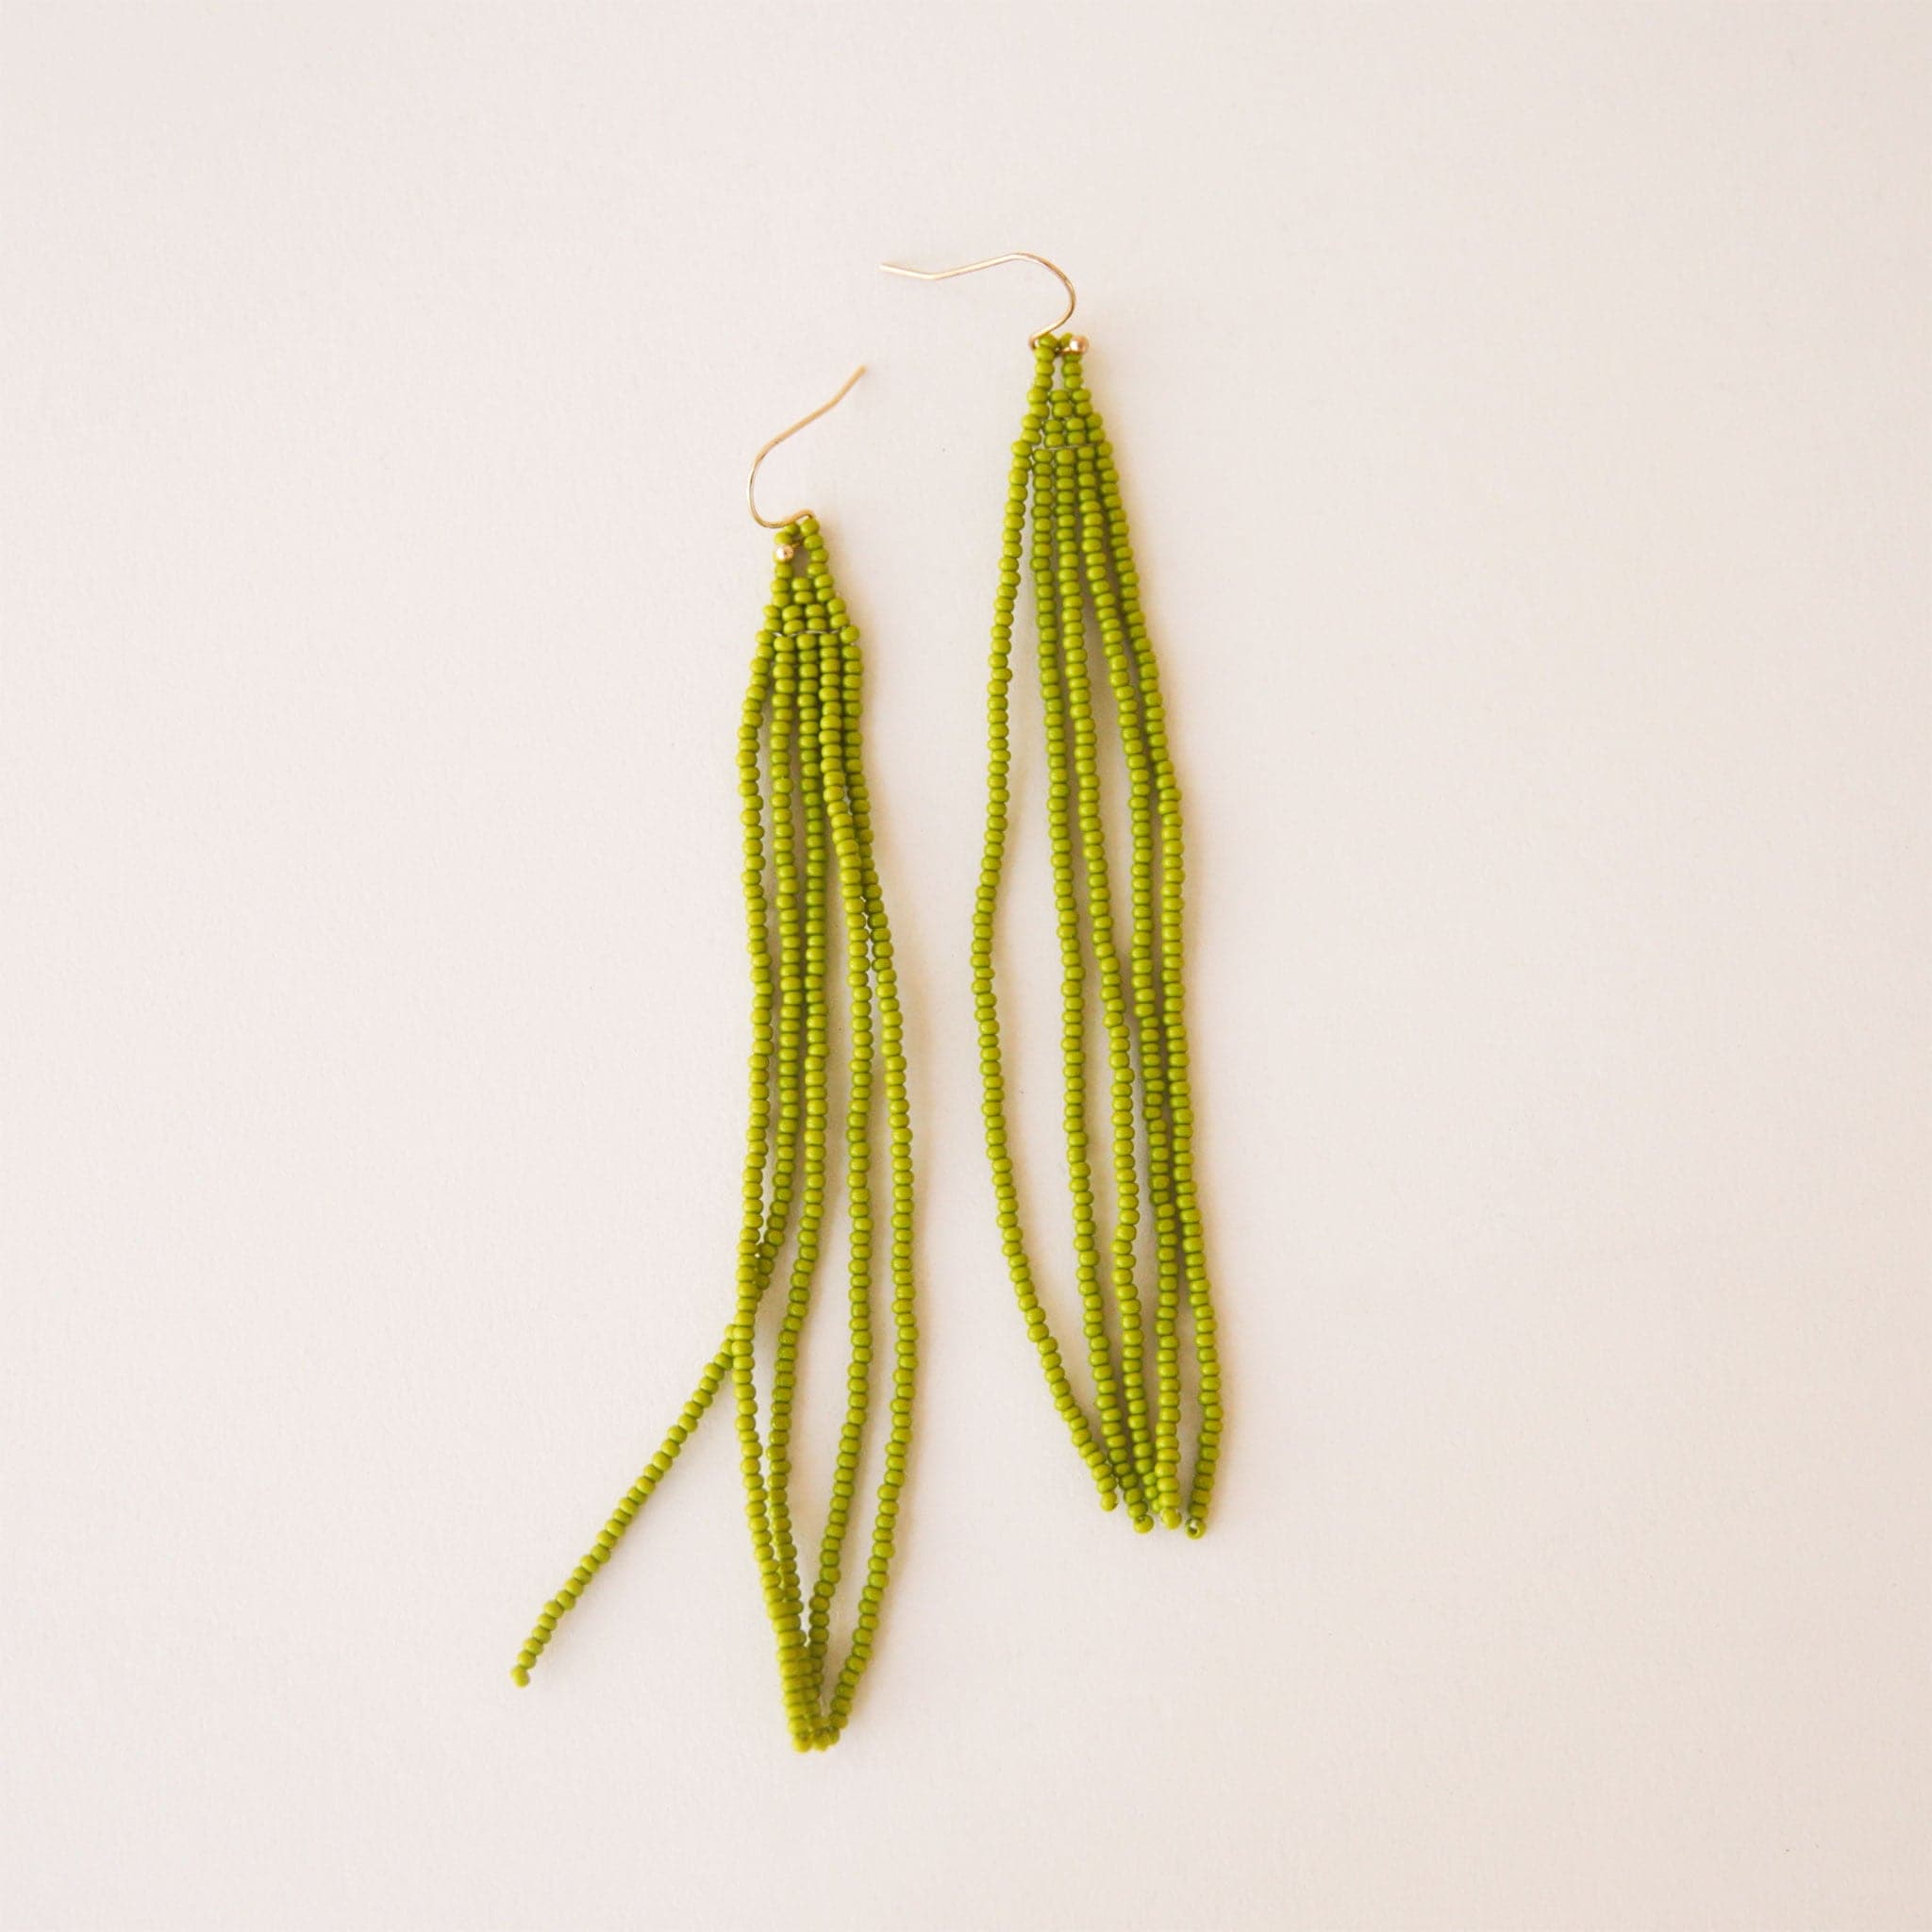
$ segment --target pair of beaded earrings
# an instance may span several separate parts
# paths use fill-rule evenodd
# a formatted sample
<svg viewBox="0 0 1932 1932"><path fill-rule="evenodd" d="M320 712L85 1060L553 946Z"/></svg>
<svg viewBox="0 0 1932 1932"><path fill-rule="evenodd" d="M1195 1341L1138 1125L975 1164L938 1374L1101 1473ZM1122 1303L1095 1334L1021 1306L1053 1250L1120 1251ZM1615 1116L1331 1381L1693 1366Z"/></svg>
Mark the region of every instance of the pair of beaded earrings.
<svg viewBox="0 0 1932 1932"><path fill-rule="evenodd" d="M936 281L1022 259L1050 270L1067 291L1065 312L1031 341L1034 373L1008 477L990 657L988 814L971 949L988 1147L1007 1268L1057 1407L1108 1510L1124 1503L1133 1525L1205 1530L1223 1423L1216 1339L1195 1176L1183 976L1183 851L1179 793L1115 463L1084 375L1085 339L1061 332L1076 304L1073 283L1043 257L1017 251L948 270L888 272ZM873 843L861 750L862 660L817 520L806 511L774 524L758 512L755 482L765 455L844 398L862 368L832 398L759 450L746 488L753 518L776 535L774 586L756 645L736 754L744 834L743 889L753 987L748 1126L734 1309L724 1338L662 1443L538 1621L511 1673L520 1685L727 1381L731 1390L753 1548L775 1640L789 1732L798 1750L828 1747L841 1735L876 1638L907 1466L916 1367L910 1131L898 979ZM1024 562L1031 582L1047 763L1047 812L1062 980L1061 1045L1075 1278L1091 1383L1091 1409L1075 1391L1033 1280L1008 1136L994 968L995 920L1009 824L1009 686ZM791 1443L801 1341L821 1256L828 1186L843 1185L847 1218L850 1354L846 1406L814 1582L806 1595L791 1498ZM871 1404L875 1263L873 1131L882 1094L887 1134L883 1209L891 1322L891 1408L863 1581L842 1665L832 1674L832 1611L844 1563ZM1115 918L1101 789L1099 719L1110 709L1125 766L1130 878L1124 941ZM1086 1070L1091 988L1097 983L1107 1065L1111 1224L1095 1197ZM787 1291L776 1322L763 1429L754 1353L761 1308L783 1261ZM833 1092L832 960L841 938L848 1004L843 1083ZM1183 1483L1183 1327L1195 1358L1194 1461ZM1144 1207L1153 1223L1150 1403L1148 1317L1137 1258ZM843 1172L828 1175L828 1122L837 1104L845 1118Z"/></svg>

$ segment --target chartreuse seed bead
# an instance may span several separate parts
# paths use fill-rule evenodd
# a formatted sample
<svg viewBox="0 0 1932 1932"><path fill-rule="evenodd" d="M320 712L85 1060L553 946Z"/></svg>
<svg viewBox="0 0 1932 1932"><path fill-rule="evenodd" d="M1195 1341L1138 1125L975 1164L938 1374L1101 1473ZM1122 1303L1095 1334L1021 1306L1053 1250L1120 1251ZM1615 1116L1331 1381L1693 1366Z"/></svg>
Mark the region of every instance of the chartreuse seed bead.
<svg viewBox="0 0 1932 1932"><path fill-rule="evenodd" d="M804 1019L810 996L801 899L810 891L800 880L798 817L806 820L805 842L809 848L811 773L814 760L816 647L808 634L797 638L791 702L774 710L769 755L772 780L775 898L781 998L777 1087L780 1133L760 1259L760 1294L768 1285L790 1215L803 1130ZM766 1473L774 1561L792 1615L797 1611L797 1558L789 1510L789 1446L797 1338L808 1304L809 1245L802 1237L800 1247L808 1263L804 1272L795 1264L779 1332L772 1383ZM804 790L795 812L792 791Z"/></svg>
<svg viewBox="0 0 1932 1932"><path fill-rule="evenodd" d="M1085 1156L1087 1141L1084 1056L1086 964L1081 937L1069 800L1071 792L1070 724L1060 656L1061 588L1056 512L1055 456L1049 452L1036 459L1034 477L1034 541L1031 557L1035 584L1040 674L1048 768L1048 820L1057 919L1062 957L1063 1125L1067 1141L1075 1249L1075 1272L1102 1437L1114 1487L1122 1482L1125 1460L1125 1442L1100 1285L1093 1200Z"/></svg>
<svg viewBox="0 0 1932 1932"><path fill-rule="evenodd" d="M1161 845L1160 931L1158 972L1168 1063L1167 1079L1174 1187L1181 1257L1203 1402L1192 1481L1186 1505L1191 1535L1206 1528L1222 1429L1219 1391L1216 1330L1194 1176L1192 1137L1193 1120L1184 995L1183 905L1185 872L1179 789L1170 751L1158 670L1146 626L1117 474L1101 419L1083 385L1079 407L1095 448L1097 472L1124 625L1141 690L1147 749L1155 776Z"/></svg>
<svg viewBox="0 0 1932 1932"><path fill-rule="evenodd" d="M1179 1264L1167 1114L1165 1049L1156 975L1154 788L1140 702L1108 558L1107 530L1092 447L1083 442L1078 468L1082 548L1087 584L1101 636L1129 782L1132 1022L1139 1051L1156 1254L1155 1307L1157 1408L1152 1430L1153 1470L1142 1463L1141 1474L1167 1527L1180 1526L1180 1503L1177 1483L1180 1386L1176 1361L1174 1316L1178 1294ZM1116 1243L1131 1263L1132 1236Z"/></svg>
<svg viewBox="0 0 1932 1932"><path fill-rule="evenodd" d="M973 965L988 1151L1002 1241L1021 1312L1060 1413L1108 1508L1124 1500L1136 1526L1205 1527L1223 1420L1214 1323L1193 1167L1193 1124L1182 983L1183 852L1178 788L1113 458L1087 384L1077 338L1041 337L1009 474L989 660L987 830L974 910ZM1008 1123L993 960L997 907L1008 830L1013 628L1022 575L1031 573L1047 768L1047 832L1061 969L1064 1115L1074 1226L1074 1268L1093 1394L1091 1420L1074 1391L1036 1290L1018 1204ZM1125 930L1116 925L1107 839L1101 717L1112 718L1124 764L1130 858ZM1088 1101L1089 992L1096 989L1106 1050L1110 1217L1102 1230ZM1200 1423L1190 1479L1182 1474L1182 1308L1192 1338ZM1138 1252L1144 1208L1152 1226L1152 1395ZM1105 664L1105 703L1096 702L1097 662Z"/></svg>
<svg viewBox="0 0 1932 1932"><path fill-rule="evenodd" d="M749 1100L736 1304L724 1341L656 1456L619 1503L591 1551L541 1615L511 1674L524 1684L561 1617L609 1555L723 1386L731 1386L752 1550L774 1634L788 1728L797 1749L825 1748L841 1735L870 1657L891 1562L910 1434L916 1368L912 1158L903 1024L891 943L875 864L859 737L862 677L857 632L834 586L827 548L813 518L780 530L771 600L758 639L738 742L746 926L753 989ZM823 1243L830 1116L830 975L835 911L847 1008L842 1176L848 1215L849 1391L817 1576L808 1597L802 1587L791 1507L791 1447L801 1342ZM883 1236L891 1284L891 1373L890 1419L853 1638L835 1679L829 1672L830 1628L863 1456L874 1343L872 1304L875 1248ZM791 1257L771 1370L767 1422L761 1429L755 1349L760 1308L789 1243ZM882 1109L887 1135L884 1219L874 1208L873 1129Z"/></svg>
<svg viewBox="0 0 1932 1932"><path fill-rule="evenodd" d="M1105 1036L1108 1041L1115 1221L1110 1274L1120 1341L1119 1377L1125 1407L1125 1437L1110 1442L1122 1491L1138 1528L1149 1524L1141 1486L1143 1470L1151 1474L1138 1294L1134 1280L1134 1239L1139 1208L1131 1055L1120 962L1115 943L1086 636L1085 592L1077 513L1075 427L1065 423L1071 409L1060 408L1069 444L1056 459L1056 527L1063 675L1071 731L1074 792L1086 896L1085 914L1100 991Z"/></svg>
<svg viewBox="0 0 1932 1932"><path fill-rule="evenodd" d="M1116 1500L1113 1471L1065 1372L1060 1353L1038 1297L1022 1231L1006 1119L994 970L995 918L1009 821L1007 777L1010 765L1009 697L1014 615L1025 542L1026 505L1033 470L1033 450L1051 378L1054 351L1044 341L1036 347L1035 376L1028 393L1023 438L1014 444L1003 525L1002 553L990 650L988 708L989 802L981 865L975 892L972 964L975 1012L981 1057L986 1143L993 1174L1002 1242L1014 1292L1054 1401L1108 1507Z"/></svg>

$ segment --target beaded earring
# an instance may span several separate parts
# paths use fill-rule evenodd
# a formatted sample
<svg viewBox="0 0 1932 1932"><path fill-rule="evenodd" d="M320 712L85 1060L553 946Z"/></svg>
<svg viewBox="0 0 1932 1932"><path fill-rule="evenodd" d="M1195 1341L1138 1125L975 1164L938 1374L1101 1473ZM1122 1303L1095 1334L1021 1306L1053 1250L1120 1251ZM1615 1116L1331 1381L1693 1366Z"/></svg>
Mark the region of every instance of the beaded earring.
<svg viewBox="0 0 1932 1932"><path fill-rule="evenodd" d="M737 753L744 843L743 888L753 986L749 1110L735 1308L723 1341L655 1456L617 1504L591 1549L541 1613L511 1674L522 1686L566 1613L607 1560L727 1379L734 1404L751 1540L776 1645L791 1740L801 1752L836 1743L873 1651L891 1561L910 1428L916 1360L912 1249L913 1188L902 1020L892 947L873 852L871 811L861 758L859 636L836 588L819 522L805 511L774 523L758 511L757 470L770 450L843 400L862 368L826 403L767 442L753 460L746 493L754 520L776 533L774 580L753 658ZM828 956L836 925L843 934L843 979L849 992L844 1113L851 1353L846 1407L814 1586L805 1597L791 1507L791 1447L798 1351L820 1258L827 1174L831 1021ZM845 1660L832 1677L830 1624L853 1509L872 1386L874 1235L872 1128L881 1088L888 1130L891 1303L893 1333L889 1425L866 1571ZM761 1305L789 1243L788 1292L775 1331L767 1428L760 1434L753 1346Z"/></svg>
<svg viewBox="0 0 1932 1932"><path fill-rule="evenodd" d="M1032 337L1034 375L1010 466L991 646L989 803L972 952L987 1142L1008 1274L1055 1403L1108 1510L1123 1502L1138 1532L1158 1521L1198 1538L1206 1528L1223 1424L1216 1335L1196 1185L1183 978L1183 850L1180 803L1161 693L1112 452L1084 375L1085 339L1058 332L1074 314L1075 291L1063 271L1036 254L1015 252L938 272L880 266L919 280L944 280L1012 261L1032 261L1056 275L1067 292L1066 309L1049 329ZM1074 1391L1038 1293L1022 1227L1008 1136L994 974L994 922L1008 830L1010 658L1024 553L1031 577L1048 773L1048 824L1061 961L1064 1112L1074 1228L1074 1262L1093 1391L1092 1418ZM1124 968L1115 924L1103 813L1089 621L1098 631L1108 697L1124 760L1131 865L1129 941ZM1090 986L1097 979L1108 1056L1113 1210L1106 1262L1091 1173L1085 1065ZM1148 1411L1145 1327L1135 1256L1141 1215L1143 1146L1146 1203L1153 1218L1154 1413ZM1182 1492L1182 1308L1192 1341L1198 1416L1191 1477Z"/></svg>

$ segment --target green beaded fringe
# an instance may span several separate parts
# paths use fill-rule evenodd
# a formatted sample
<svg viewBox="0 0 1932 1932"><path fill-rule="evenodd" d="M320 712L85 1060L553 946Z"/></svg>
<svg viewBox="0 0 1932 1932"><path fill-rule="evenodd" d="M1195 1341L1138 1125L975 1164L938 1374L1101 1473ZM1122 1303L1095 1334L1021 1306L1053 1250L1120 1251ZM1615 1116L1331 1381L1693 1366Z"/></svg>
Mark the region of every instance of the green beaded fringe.
<svg viewBox="0 0 1932 1932"><path fill-rule="evenodd" d="M902 1018L891 941L873 856L872 821L861 760L859 638L835 588L822 534L809 515L779 530L773 596L758 641L737 747L744 841L743 881L754 993L749 1115L735 1313L722 1344L652 1460L618 1503L595 1542L540 1616L511 1674L520 1685L728 1378L734 1401L751 1539L777 1648L782 1691L792 1742L800 1751L830 1746L841 1733L874 1647L890 1571L910 1432L916 1361L912 1250L912 1167ZM791 1445L799 1342L819 1263L825 1196L829 1046L828 946L837 910L849 1000L844 1178L850 1224L847 1402L814 1585L805 1597L791 1507ZM828 1688L832 1606L841 1573L871 1399L874 1254L871 1129L881 1085L889 1130L890 1258L893 1340L891 1412L869 1557L847 1655ZM776 1332L767 1431L759 1434L754 1341L759 1309L790 1240L789 1290Z"/></svg>
<svg viewBox="0 0 1932 1932"><path fill-rule="evenodd" d="M1111 451L1084 377L1080 338L1040 337L1021 439L1014 442L991 651L989 811L974 917L973 968L982 1067L986 1136L1008 1273L1055 1402L1109 1510L1124 1501L1137 1531L1160 1522L1197 1537L1205 1531L1223 1424L1215 1327L1194 1173L1193 1124L1183 993L1183 853L1180 795L1169 749L1163 702ZM1095 1416L1076 1397L1035 1286L1021 1223L1007 1124L993 962L995 914L1008 834L1012 635L1024 554L1032 577L1049 776L1049 824L1062 972L1062 1045L1075 1264ZM1124 966L1110 896L1088 637L1090 613L1097 628L1126 769L1132 860L1128 949ZM1109 1250L1103 1259L1090 1161L1086 1080L1087 988L1097 975L1108 1054L1114 1215ZM1154 1411L1148 1412L1145 1313L1136 1274L1143 1143L1154 1236ZM1193 1468L1183 1505L1181 1326L1183 1307L1192 1334L1199 1417Z"/></svg>

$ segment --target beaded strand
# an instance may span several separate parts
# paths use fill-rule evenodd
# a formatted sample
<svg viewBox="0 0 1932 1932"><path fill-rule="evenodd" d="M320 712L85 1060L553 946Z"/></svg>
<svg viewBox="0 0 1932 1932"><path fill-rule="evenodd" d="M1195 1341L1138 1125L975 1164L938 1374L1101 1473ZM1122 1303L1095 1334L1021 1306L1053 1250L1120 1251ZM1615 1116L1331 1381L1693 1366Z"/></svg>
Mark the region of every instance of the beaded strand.
<svg viewBox="0 0 1932 1932"><path fill-rule="evenodd" d="M1034 475L1034 452L1052 383L1058 344L1049 336L1035 344L1035 368L1021 438L1013 443L991 644L988 707L989 780L987 824L974 905L972 970L982 1075L984 1132L994 1185L1003 1248L1018 1303L1057 1407L1097 1487L1103 1508L1113 1509L1119 1499L1114 1470L1072 1387L1058 1345L1037 1295L1021 1224L1006 1112L993 958L996 908L1009 823L1011 638L1025 541L1027 496Z"/></svg>
<svg viewBox="0 0 1932 1932"><path fill-rule="evenodd" d="M753 990L747 1127L734 1314L723 1342L652 1461L618 1503L591 1551L543 1609L511 1673L520 1686L725 1383L731 1387L750 1540L774 1639L789 1733L799 1750L829 1747L842 1732L874 1646L890 1574L910 1435L917 1353L912 1242L912 1163L902 1015L891 937L874 860L858 730L863 682L858 633L837 591L818 522L808 515L779 530L772 599L756 647L738 743L746 929ZM847 1401L815 1584L806 1599L791 1507L791 1449L799 1349L820 1257L825 1197L830 1039L827 933L837 902L849 1007L844 1175L850 1226ZM892 1376L889 1424L863 1580L844 1661L827 1689L832 1618L866 1440L872 1381L874 1244L872 1126L881 1088L887 1119ZM759 1314L789 1239L792 1251L774 1352L767 1426L760 1434L755 1342Z"/></svg>
<svg viewBox="0 0 1932 1932"><path fill-rule="evenodd" d="M1206 1529L1223 1424L1215 1321L1193 1162L1193 1119L1183 989L1184 854L1180 795L1116 466L1084 375L1084 341L1048 334L1036 340L1034 375L1010 471L990 656L988 819L974 916L973 960L986 1136L1006 1258L1018 1302L1055 1401L1108 1508L1124 1503L1137 1530L1159 1522L1197 1537ZM1032 575L1048 773L1047 819L1062 975L1062 1053L1076 1284L1093 1390L1092 1416L1074 1392L1038 1294L1019 1213L1007 1117L994 969L995 913L1008 832L1013 624L1023 555ZM1096 627L1126 774L1131 866L1124 962L1113 908L1088 637L1090 613ZM1108 1061L1114 1211L1104 1296L1088 1127L1086 1061L1089 981L1097 982ZM1184 1501L1181 1442L1183 1309L1193 1345L1199 1422ZM1153 1407L1148 1403L1145 1321L1136 1260L1144 1199L1153 1230Z"/></svg>

